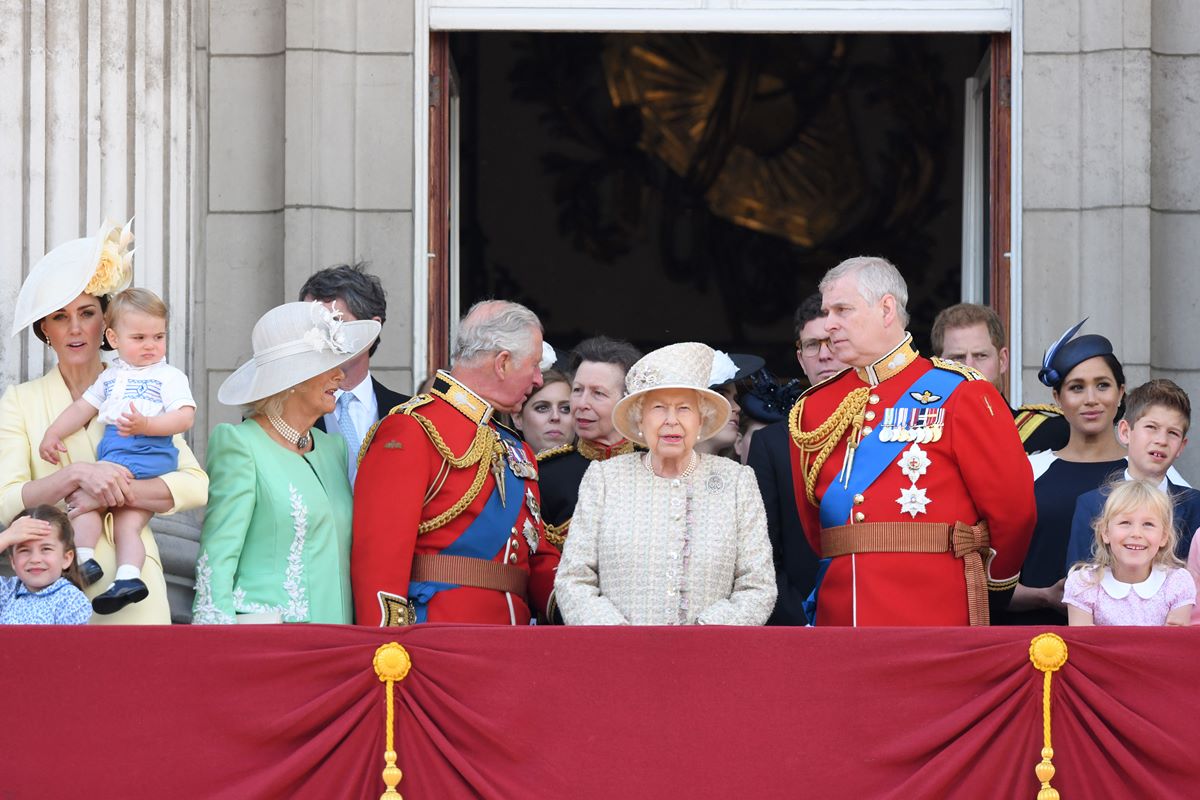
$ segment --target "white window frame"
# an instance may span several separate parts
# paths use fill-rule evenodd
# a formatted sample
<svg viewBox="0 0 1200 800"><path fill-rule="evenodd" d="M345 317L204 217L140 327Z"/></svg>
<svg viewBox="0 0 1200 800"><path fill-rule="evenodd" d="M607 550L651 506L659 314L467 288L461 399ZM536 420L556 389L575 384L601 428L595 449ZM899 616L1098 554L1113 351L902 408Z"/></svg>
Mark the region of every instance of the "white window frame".
<svg viewBox="0 0 1200 800"><path fill-rule="evenodd" d="M1010 369L1010 397L1021 398L1020 342L1021 276L1021 34L1022 0L413 0L414 43L413 140L414 144L413 255L413 373L423 370L427 358L428 286L429 33L436 30L472 31L505 30L622 32L635 31L753 32L792 33L849 32L1012 33L1012 57L1011 242L1011 297L1010 340L1016 366ZM451 253L451 287L458 287L458 262ZM456 297L451 298L451 310L457 309Z"/></svg>

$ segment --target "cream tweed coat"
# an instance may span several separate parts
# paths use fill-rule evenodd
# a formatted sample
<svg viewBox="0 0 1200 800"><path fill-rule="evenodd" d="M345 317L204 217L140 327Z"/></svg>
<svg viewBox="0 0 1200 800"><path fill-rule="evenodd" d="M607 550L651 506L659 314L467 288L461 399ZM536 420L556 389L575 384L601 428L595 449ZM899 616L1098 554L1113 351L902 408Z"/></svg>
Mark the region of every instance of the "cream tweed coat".
<svg viewBox="0 0 1200 800"><path fill-rule="evenodd" d="M763 625L772 611L776 597L776 582L763 505L753 470L729 459L702 453L691 477L675 479L657 477L648 468L645 454L634 453L591 464L581 482L575 512L555 582L557 601L565 623L582 625L621 624L648 625L700 624Z"/></svg>

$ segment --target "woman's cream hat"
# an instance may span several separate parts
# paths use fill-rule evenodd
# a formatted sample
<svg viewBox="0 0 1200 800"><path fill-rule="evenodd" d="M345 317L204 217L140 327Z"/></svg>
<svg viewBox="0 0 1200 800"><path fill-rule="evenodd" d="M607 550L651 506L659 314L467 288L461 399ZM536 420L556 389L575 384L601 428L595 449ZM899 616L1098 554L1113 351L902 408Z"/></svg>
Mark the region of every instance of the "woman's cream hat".
<svg viewBox="0 0 1200 800"><path fill-rule="evenodd" d="M133 237L129 221L123 226L106 219L95 236L72 240L59 245L43 256L32 269L22 285L14 308L12 332L14 336L54 312L65 307L81 294L85 293L100 297L112 295L128 287L132 281L131 248ZM42 331L34 329L35 335L42 339Z"/></svg>
<svg viewBox="0 0 1200 800"><path fill-rule="evenodd" d="M243 405L272 396L342 364L365 350L374 342L382 326L375 320L342 321L340 314L319 301L287 303L269 310L257 322L252 333L253 357L225 380L218 391L218 400L225 405Z"/></svg>
<svg viewBox="0 0 1200 800"><path fill-rule="evenodd" d="M613 411L613 425L625 438L642 445L647 444L631 414L639 397L658 389L687 389L697 391L701 405L711 409L710 417L700 430L698 440L703 441L714 435L727 423L732 412L728 399L707 387L725 382L733 373L724 374L732 363L725 355L701 343L688 342L670 345L651 352L633 365L626 376L627 395L616 404Z"/></svg>

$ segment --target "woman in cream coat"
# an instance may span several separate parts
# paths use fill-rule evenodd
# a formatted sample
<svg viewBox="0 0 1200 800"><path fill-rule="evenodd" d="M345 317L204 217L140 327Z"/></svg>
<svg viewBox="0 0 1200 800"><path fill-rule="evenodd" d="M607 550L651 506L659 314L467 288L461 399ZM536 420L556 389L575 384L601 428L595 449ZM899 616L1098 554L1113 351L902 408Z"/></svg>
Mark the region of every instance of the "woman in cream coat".
<svg viewBox="0 0 1200 800"><path fill-rule="evenodd" d="M95 453L105 428L95 417L88 427L66 438L59 466L47 463L38 455L38 446L51 423L94 382L106 365L100 360L106 298L129 283L128 247L133 237L120 227L107 222L96 237L73 240L53 249L33 269L21 289L14 314L13 335L31 326L35 335L53 349L59 362L42 377L7 389L0 400L0 522L7 525L22 509L44 503L63 505L72 514L103 507L131 505L165 515L205 504L209 481L181 435L173 439L179 453L178 470L155 479L133 480L126 468L96 460ZM149 525L140 534L147 553L141 577L150 591L147 599L107 616L93 615L92 624L170 624L171 617L159 553ZM105 536L98 542L94 557L109 575L116 571L110 516L105 519ZM86 589L90 597L100 593L106 586L102 582Z"/></svg>
<svg viewBox="0 0 1200 800"><path fill-rule="evenodd" d="M649 447L649 453L631 453L591 464L584 476L574 517L554 584L558 604L566 624L614 624L659 625L692 624L763 625L773 609L777 589L764 509L753 470L727 458L697 452L694 445L721 430L732 413L727 399L706 387L729 377L713 375L714 351L700 343L682 343L656 350L631 367L626 380L628 394L613 408L613 424L627 439Z"/></svg>

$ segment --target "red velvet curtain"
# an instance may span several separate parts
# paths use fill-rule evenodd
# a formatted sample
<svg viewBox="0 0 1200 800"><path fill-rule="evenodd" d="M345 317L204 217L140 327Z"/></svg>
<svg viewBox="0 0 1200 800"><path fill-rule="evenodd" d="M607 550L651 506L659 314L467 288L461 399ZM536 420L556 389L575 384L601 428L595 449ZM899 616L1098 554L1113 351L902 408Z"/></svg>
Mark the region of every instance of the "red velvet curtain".
<svg viewBox="0 0 1200 800"><path fill-rule="evenodd" d="M383 791L384 689L371 667L376 646L395 639L409 651L413 669L396 689L396 745L403 798L826 797L880 798L1035 797L1042 736L1041 676L1028 661L1029 642L1038 629L932 629L528 628L429 625L397 631L320 625L206 628L0 628L0 677L5 692L0 737L0 798L90 797L95 798L378 798ZM1200 629L1063 629L1070 661L1053 679L1054 785L1065 799L1105 797L1190 797L1200 784L1194 729L1200 711L1194 666L1200 662Z"/></svg>

